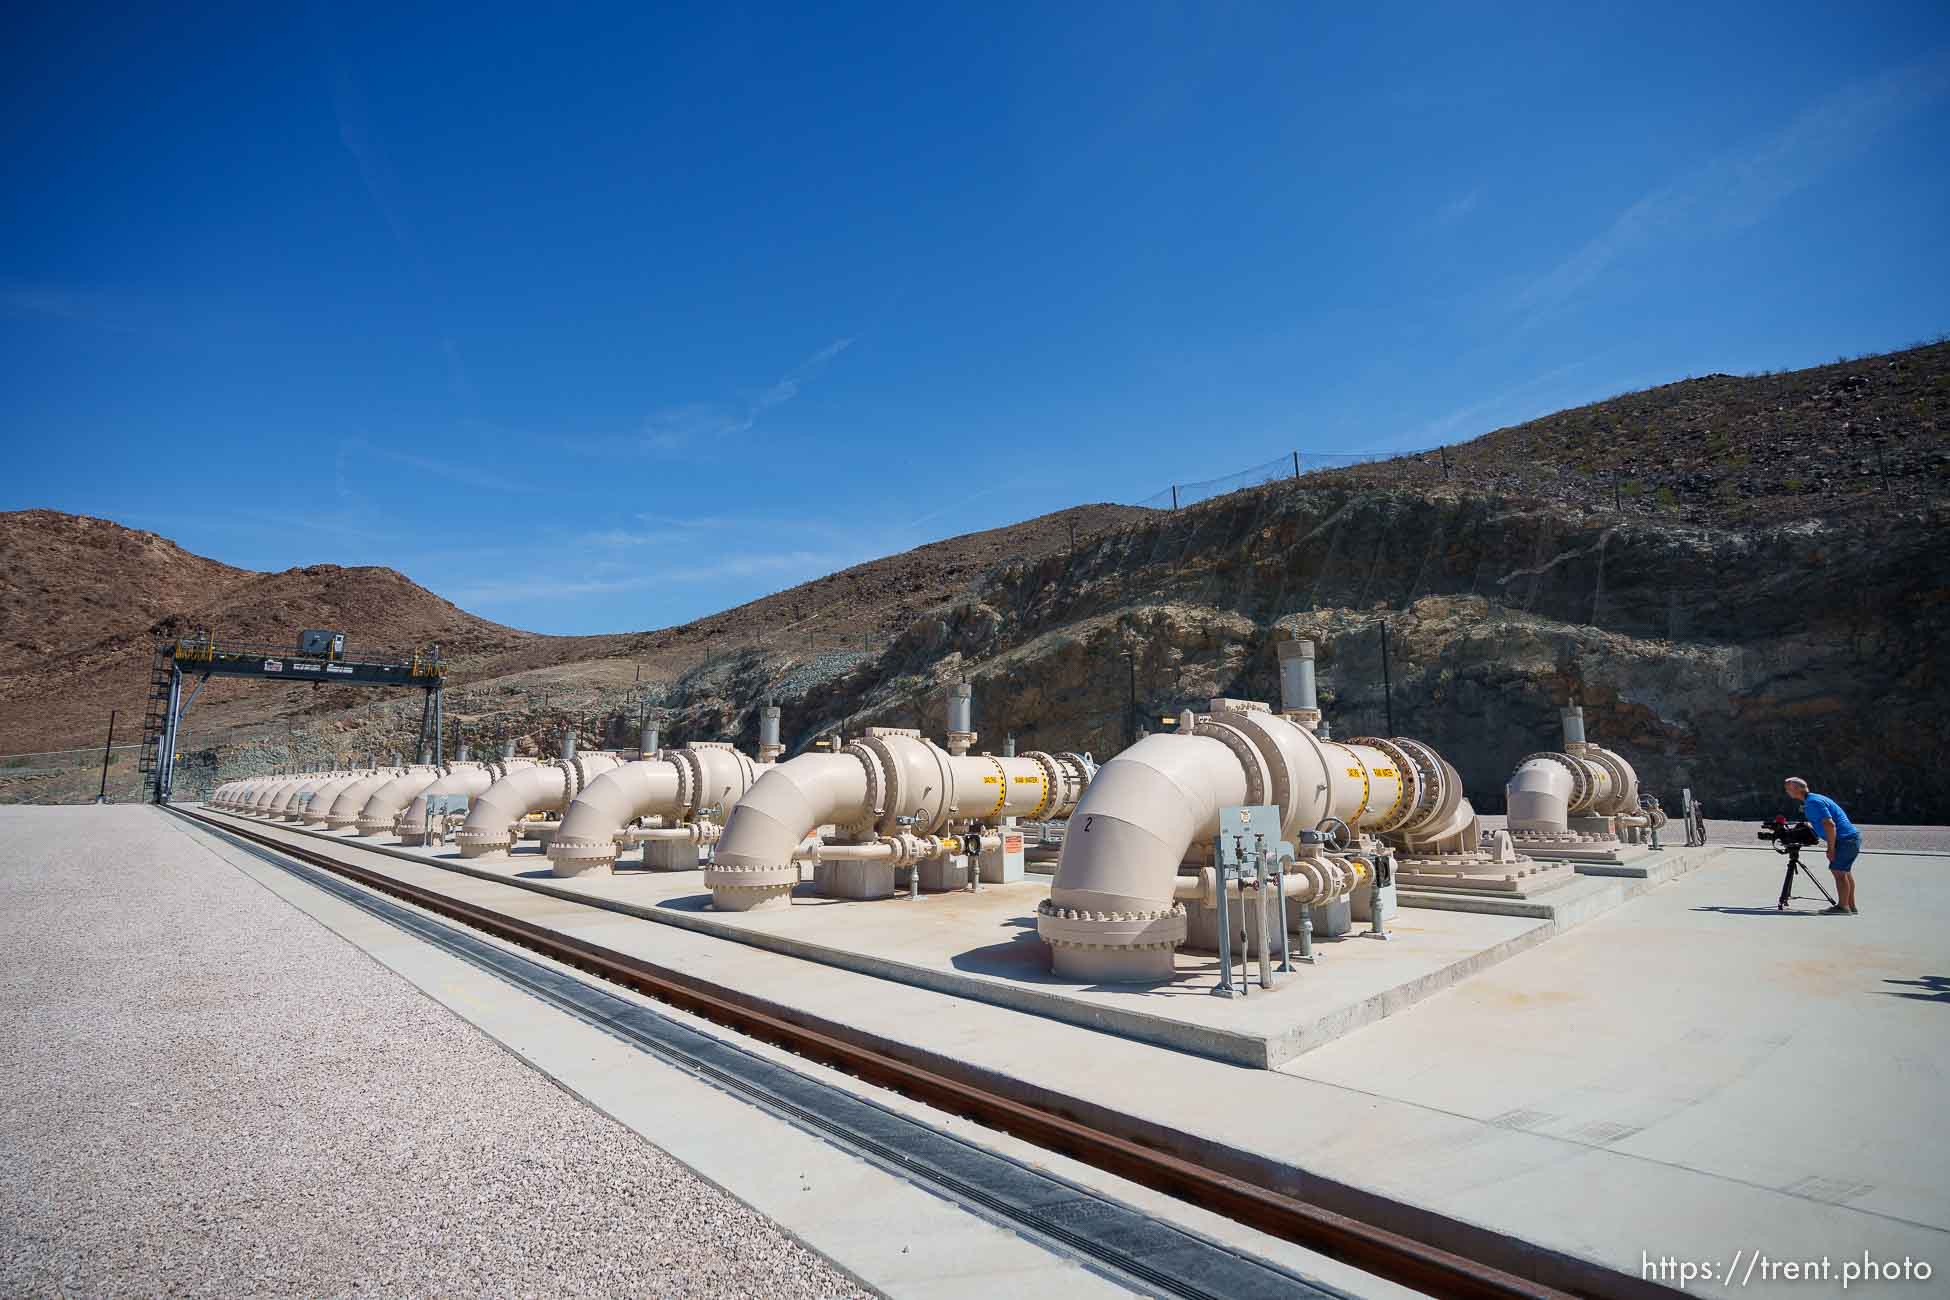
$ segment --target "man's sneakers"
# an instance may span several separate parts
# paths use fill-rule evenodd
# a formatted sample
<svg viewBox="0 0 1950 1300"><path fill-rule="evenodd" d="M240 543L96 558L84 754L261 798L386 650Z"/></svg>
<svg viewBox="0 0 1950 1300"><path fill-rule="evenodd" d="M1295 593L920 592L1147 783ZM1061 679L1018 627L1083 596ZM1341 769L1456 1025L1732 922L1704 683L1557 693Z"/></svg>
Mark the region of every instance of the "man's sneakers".
<svg viewBox="0 0 1950 1300"><path fill-rule="evenodd" d="M1818 915L1847 915L1851 914L1850 909L1837 904L1821 911Z"/></svg>
<svg viewBox="0 0 1950 1300"><path fill-rule="evenodd" d="M1849 915L1854 915L1858 914L1858 908L1851 906L1846 909Z"/></svg>

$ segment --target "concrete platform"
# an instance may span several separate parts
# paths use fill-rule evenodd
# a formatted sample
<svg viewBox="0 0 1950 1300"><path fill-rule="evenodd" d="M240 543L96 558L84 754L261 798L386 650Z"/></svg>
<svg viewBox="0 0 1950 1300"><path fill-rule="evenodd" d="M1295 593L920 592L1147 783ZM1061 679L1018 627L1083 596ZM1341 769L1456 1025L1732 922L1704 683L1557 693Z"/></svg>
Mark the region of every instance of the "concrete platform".
<svg viewBox="0 0 1950 1300"><path fill-rule="evenodd" d="M824 899L802 883L788 908L740 913L712 911L701 871L618 870L614 875L555 878L541 853L526 849L506 856L465 859L453 848L417 849L278 825L278 830L349 845L643 918L841 969L972 999L1252 1068L1270 1068L1407 1006L1540 942L1554 932L1551 916L1421 913L1397 917L1387 942L1360 937L1365 925L1339 939L1317 941L1315 965L1299 964L1267 991L1254 984L1244 997L1217 997L1218 962L1208 953L1179 952L1174 982L1156 987L1078 983L1053 976L1036 929L1036 906L1049 894L1046 880L1034 879L980 889L867 901Z"/></svg>
<svg viewBox="0 0 1950 1300"><path fill-rule="evenodd" d="M1027 1095L1072 1099L1073 1114L1105 1113L1147 1139L1340 1209L1448 1241L1517 1239L1560 1258L1639 1277L1649 1256L1728 1264L1759 1251L1776 1260L1917 1258L1950 1268L1950 1133L1937 1122L1950 1048L1941 1020L1950 993L1950 877L1937 857L1869 854L1860 873L1866 915L1847 919L1774 912L1778 857L1763 850L1725 853L1663 888L1642 893L1551 943L1532 947L1442 993L1273 1070L1249 1070L969 999L716 939L346 845L362 862L739 989L744 995L909 1045L920 1058L962 1063ZM1693 1294L1808 1295L1838 1290L1754 1277L1745 1288L1720 1278L1690 1286ZM1930 1295L1941 1286L1855 1284L1849 1295Z"/></svg>
<svg viewBox="0 0 1950 1300"><path fill-rule="evenodd" d="M1403 907L1477 912L1497 915L1522 916L1557 922L1561 929L1580 924L1650 889L1704 865L1726 850L1727 846L1712 846L1670 849L1614 864L1579 863L1571 880L1533 896L1486 890L1450 890L1405 884L1398 886L1398 899Z"/></svg>

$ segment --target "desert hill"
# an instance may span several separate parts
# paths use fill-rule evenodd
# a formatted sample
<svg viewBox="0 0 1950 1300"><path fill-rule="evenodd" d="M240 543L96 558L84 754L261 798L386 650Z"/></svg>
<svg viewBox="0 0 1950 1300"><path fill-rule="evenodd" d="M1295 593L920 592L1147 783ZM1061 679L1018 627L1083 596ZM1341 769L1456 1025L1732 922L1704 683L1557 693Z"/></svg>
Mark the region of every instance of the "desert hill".
<svg viewBox="0 0 1950 1300"><path fill-rule="evenodd" d="M1321 641L1321 687L1338 735L1380 732L1391 708L1381 691L1379 633L1392 637L1394 730L1433 742L1457 764L1480 807L1495 812L1512 762L1554 742L1557 705L1584 702L1593 739L1623 749L1665 799L1691 787L1720 816L1774 811L1784 761L1838 792L1866 820L1950 821L1949 744L1937 722L1950 708L1943 647L1950 633L1950 344L1780 374L1690 379L1551 415L1430 454L1309 473L1168 511L1092 505L879 559L677 628L577 638L537 636L478 620L386 569L313 568L258 575L195 557L152 535L39 511L2 517L0 749L96 743L109 704L139 710L147 648L154 635L197 624L282 642L303 625L340 626L400 649L438 639L455 663L448 712L468 739L541 748L571 726L589 743L628 744L640 711L660 716L667 739L755 739L757 706L769 695L784 704L790 743L879 723L936 729L947 683L972 677L984 746L1013 733L1023 745L1113 753L1169 711L1218 694L1275 697L1274 636L1300 632ZM186 780L207 783L237 771L411 748L417 702L215 684L198 710ZM0 798L37 797L31 787L0 784Z"/></svg>

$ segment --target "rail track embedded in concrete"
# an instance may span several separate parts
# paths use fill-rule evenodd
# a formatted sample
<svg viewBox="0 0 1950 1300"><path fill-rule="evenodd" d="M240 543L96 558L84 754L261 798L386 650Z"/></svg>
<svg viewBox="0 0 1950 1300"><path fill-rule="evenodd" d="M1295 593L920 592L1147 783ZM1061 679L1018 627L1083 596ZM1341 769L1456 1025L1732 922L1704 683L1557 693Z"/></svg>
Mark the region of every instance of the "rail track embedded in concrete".
<svg viewBox="0 0 1950 1300"><path fill-rule="evenodd" d="M633 1044L980 1213L1149 1291L1180 1296L1339 1295L1334 1289L1170 1225L1110 1198L1034 1169L711 1036L369 892L376 891L718 1024L1201 1207L1376 1275L1434 1295L1464 1297L1558 1297L1573 1294L1348 1215L1344 1215L1034 1104L781 1017L706 981L212 817L172 807L171 812L254 851L317 886ZM1636 1294L1649 1290L1621 1273L1618 1287L1578 1287L1585 1294Z"/></svg>

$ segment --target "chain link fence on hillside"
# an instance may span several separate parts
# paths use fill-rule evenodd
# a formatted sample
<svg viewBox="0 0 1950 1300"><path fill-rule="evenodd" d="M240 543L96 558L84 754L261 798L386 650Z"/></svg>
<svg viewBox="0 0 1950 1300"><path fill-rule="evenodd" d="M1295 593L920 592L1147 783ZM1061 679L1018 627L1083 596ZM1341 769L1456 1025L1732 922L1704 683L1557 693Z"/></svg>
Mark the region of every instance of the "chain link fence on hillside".
<svg viewBox="0 0 1950 1300"><path fill-rule="evenodd" d="M1174 484L1162 491L1130 504L1152 509L1175 509L1239 491L1285 481L1298 481L1308 476L1328 471L1401 458L1442 457L1445 453L1442 447L1416 450L1393 449L1358 452L1313 452L1294 450L1274 459L1218 477L1194 482Z"/></svg>
<svg viewBox="0 0 1950 1300"><path fill-rule="evenodd" d="M109 750L105 767L103 746L67 750L26 752L0 755L0 804L94 803L98 798L111 803L141 802L147 795L148 778L139 769L140 745L115 745Z"/></svg>

